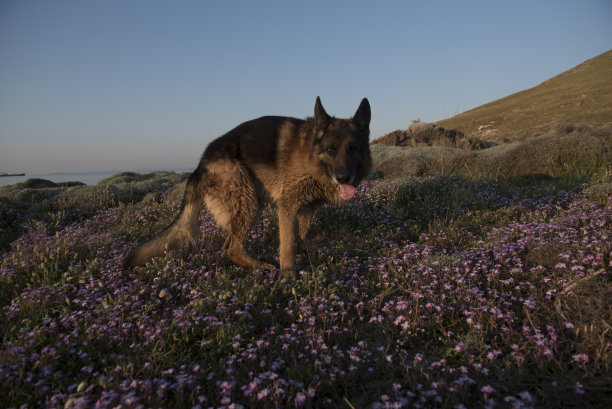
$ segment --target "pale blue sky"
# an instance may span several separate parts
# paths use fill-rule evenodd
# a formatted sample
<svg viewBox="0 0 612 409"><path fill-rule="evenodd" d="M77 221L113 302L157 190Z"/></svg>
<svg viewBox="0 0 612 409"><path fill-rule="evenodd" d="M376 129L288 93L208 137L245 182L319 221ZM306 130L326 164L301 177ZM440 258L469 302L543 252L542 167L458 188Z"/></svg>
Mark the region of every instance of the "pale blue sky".
<svg viewBox="0 0 612 409"><path fill-rule="evenodd" d="M243 121L266 115L311 116L317 94L329 113L340 117L352 115L363 97L368 97L372 106L372 138L409 125L413 119L436 121L537 84L580 63L612 48L612 0L416 1L200 1L108 0L100 1L0 0L0 171L38 173L146 169L194 168L207 143Z"/></svg>

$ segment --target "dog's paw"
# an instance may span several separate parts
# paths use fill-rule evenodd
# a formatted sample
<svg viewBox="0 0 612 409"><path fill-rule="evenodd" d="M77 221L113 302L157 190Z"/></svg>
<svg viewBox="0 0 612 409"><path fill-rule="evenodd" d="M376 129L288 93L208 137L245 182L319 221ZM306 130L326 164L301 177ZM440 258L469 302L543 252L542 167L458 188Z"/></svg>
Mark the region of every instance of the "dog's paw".
<svg viewBox="0 0 612 409"><path fill-rule="evenodd" d="M268 263L260 262L258 262L252 267L257 270L272 271L277 269L278 268L273 265Z"/></svg>
<svg viewBox="0 0 612 409"><path fill-rule="evenodd" d="M280 277L287 279L297 280L299 276L298 275L296 270L294 266L289 266L291 267L285 267L280 269Z"/></svg>

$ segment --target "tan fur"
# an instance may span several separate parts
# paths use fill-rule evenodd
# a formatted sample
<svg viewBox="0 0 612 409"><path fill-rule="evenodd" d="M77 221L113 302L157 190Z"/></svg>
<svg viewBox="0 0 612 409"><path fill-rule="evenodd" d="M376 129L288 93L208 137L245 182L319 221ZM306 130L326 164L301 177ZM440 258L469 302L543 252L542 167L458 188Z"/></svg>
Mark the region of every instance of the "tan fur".
<svg viewBox="0 0 612 409"><path fill-rule="evenodd" d="M340 183L356 186L367 176L372 164L369 148L370 105L365 97L352 119L338 119L328 116L317 97L314 117L304 120L286 117L264 117L244 123L212 142L206 149L198 167L191 175L187 185L181 213L175 222L153 239L132 251L126 258L125 267L130 268L144 263L185 241L193 241L198 233L198 215L204 203L218 223L228 234L224 247L232 261L239 265L251 268L272 268L272 266L254 259L247 254L244 246L247 235L266 201L271 200L278 208L280 239L280 272L295 272L294 256L296 240L303 248L314 212L323 203L343 203L336 186Z"/></svg>

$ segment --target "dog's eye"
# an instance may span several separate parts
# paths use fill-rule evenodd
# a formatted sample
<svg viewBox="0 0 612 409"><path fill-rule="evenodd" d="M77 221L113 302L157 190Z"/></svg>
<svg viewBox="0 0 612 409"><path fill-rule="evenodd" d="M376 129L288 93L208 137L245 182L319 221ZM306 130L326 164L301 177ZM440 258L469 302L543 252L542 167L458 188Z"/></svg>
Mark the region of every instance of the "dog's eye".
<svg viewBox="0 0 612 409"><path fill-rule="evenodd" d="M332 146L326 148L327 153L329 153L331 155L335 155L336 153L336 148Z"/></svg>
<svg viewBox="0 0 612 409"><path fill-rule="evenodd" d="M358 147L353 145L350 145L348 149L349 153L356 153L358 151Z"/></svg>

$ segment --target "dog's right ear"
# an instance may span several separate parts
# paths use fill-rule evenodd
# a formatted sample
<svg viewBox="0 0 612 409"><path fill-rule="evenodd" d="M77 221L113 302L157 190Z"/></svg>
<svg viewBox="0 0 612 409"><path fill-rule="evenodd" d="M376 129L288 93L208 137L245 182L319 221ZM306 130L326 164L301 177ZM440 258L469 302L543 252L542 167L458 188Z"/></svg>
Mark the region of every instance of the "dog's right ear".
<svg viewBox="0 0 612 409"><path fill-rule="evenodd" d="M323 107L319 95L317 97L314 110L315 116L314 115L315 124L318 129L325 129L328 125L330 121L330 116L326 112Z"/></svg>

